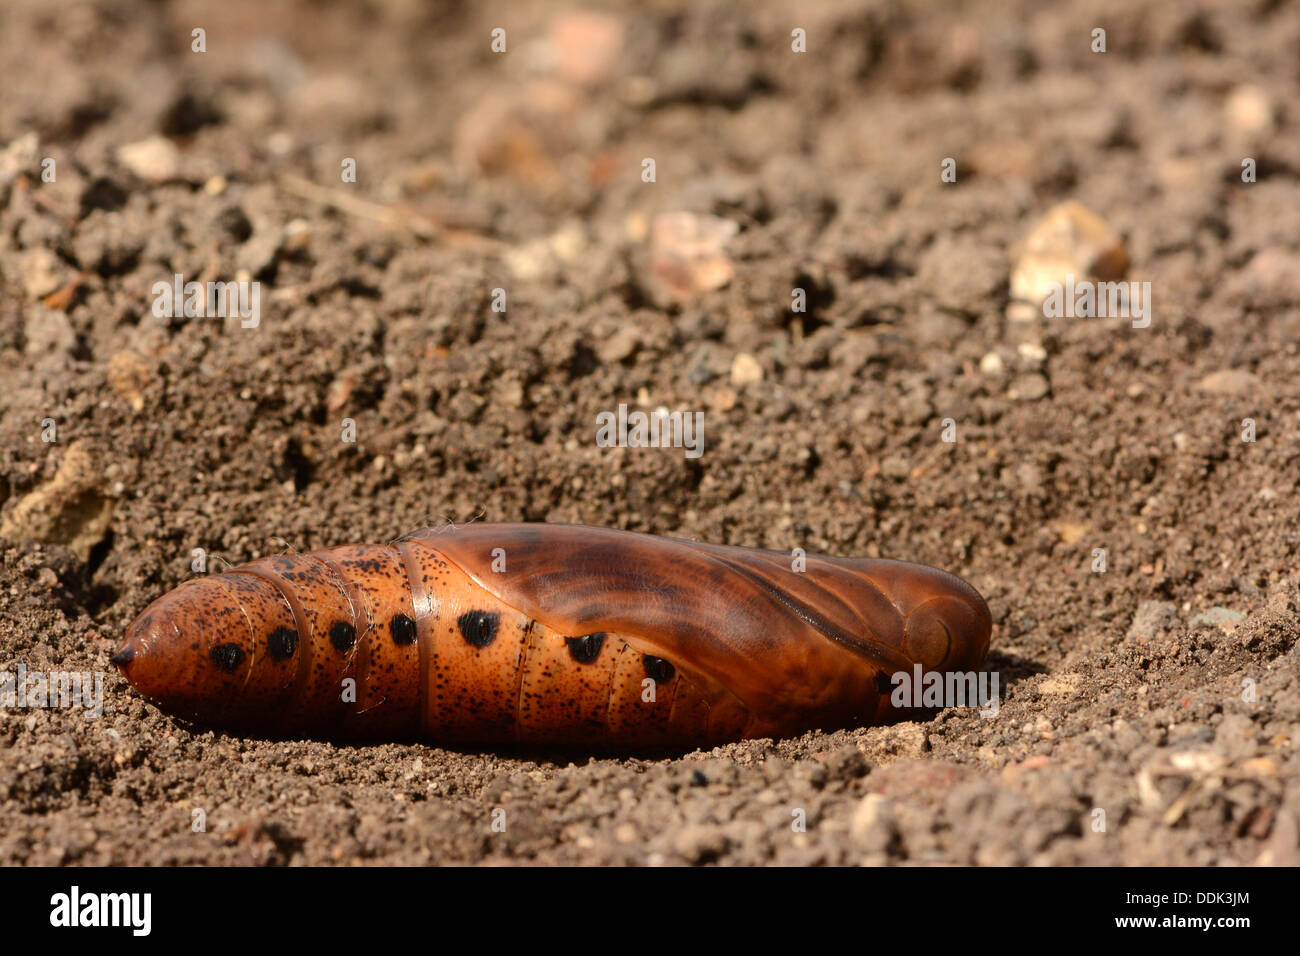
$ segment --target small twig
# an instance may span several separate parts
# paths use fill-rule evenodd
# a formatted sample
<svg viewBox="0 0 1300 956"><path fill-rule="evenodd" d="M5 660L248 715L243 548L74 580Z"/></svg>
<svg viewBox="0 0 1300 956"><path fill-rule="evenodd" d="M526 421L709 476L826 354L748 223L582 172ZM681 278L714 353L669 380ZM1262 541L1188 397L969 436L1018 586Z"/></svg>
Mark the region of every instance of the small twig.
<svg viewBox="0 0 1300 956"><path fill-rule="evenodd" d="M384 204L358 197L343 189L331 189L292 174L283 174L278 179L279 186L300 197L331 207L347 214L375 221L387 226L412 233L420 238L428 239L436 237L439 231L438 225L429 218L411 210Z"/></svg>

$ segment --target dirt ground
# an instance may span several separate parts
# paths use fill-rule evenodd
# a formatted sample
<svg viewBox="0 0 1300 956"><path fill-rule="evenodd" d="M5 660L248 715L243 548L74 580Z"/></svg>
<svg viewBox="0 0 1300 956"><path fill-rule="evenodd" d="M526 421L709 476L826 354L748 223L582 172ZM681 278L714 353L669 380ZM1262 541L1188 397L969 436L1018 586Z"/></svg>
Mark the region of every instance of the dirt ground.
<svg viewBox="0 0 1300 956"><path fill-rule="evenodd" d="M1300 862L1300 498L1300 135L1300 7L1282 2L700 3L666 0L642 4L133 2L0 5L0 504L0 669L101 673L105 711L0 707L0 861L9 864L1295 864ZM281 551L390 540L423 525L475 519L594 524L741 545L917 560L961 573L987 597L996 621L989 665L1003 681L998 717L954 707L921 722L741 743L689 754L602 755L246 739L180 725L143 701L108 663L132 617L189 576L195 548L234 564ZM1078 200L1123 238L1130 279L1152 283L1150 328L1119 318L1009 318L1010 278L1026 234L1063 200ZM597 447L596 415L620 405L704 412L704 450ZM153 284L188 279L261 281L260 319L155 316Z"/></svg>

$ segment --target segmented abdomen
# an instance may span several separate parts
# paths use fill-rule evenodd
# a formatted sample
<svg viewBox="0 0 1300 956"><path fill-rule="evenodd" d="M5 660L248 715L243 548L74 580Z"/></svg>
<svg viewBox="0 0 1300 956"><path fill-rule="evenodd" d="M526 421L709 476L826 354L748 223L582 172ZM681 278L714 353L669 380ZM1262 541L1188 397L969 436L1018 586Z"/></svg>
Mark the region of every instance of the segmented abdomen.
<svg viewBox="0 0 1300 956"><path fill-rule="evenodd" d="M216 726L274 734L357 738L612 745L697 745L885 719L890 711L883 676L918 662L929 670L979 666L992 624L982 598L957 578L912 564L809 557L806 570L792 571L781 554L572 526L479 525L418 535L390 546L360 545L268 558L183 584L150 605L129 629L126 646L112 659L140 691L170 712Z"/></svg>
<svg viewBox="0 0 1300 956"><path fill-rule="evenodd" d="M229 572L184 583L148 609L132 628L143 633L165 621L192 638L192 655L172 657L158 673L144 674L147 653L131 654L125 670L134 683L173 712L208 723L263 732L369 738L417 737L435 741L496 741L645 744L733 739L741 734L746 718L743 708L720 687L708 692L680 675L671 662L637 650L618 634L562 635L490 595L433 550L409 540L393 546L360 545L259 560Z"/></svg>

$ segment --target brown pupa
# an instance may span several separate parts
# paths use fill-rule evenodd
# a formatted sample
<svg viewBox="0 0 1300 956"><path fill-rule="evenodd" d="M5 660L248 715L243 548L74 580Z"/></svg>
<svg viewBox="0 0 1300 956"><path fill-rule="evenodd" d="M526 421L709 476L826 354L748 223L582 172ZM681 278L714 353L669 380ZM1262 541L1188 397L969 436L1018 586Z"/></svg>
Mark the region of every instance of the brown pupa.
<svg viewBox="0 0 1300 956"><path fill-rule="evenodd" d="M389 545L356 545L264 559L186 582L152 603L129 627L125 645L111 660L137 689L167 712L210 726L270 735L592 746L706 746L728 741L884 722L900 716L889 699L894 673L978 671L988 647L993 621L978 591L945 571L899 561L806 556L803 567L788 554L571 525L476 524L428 529Z"/></svg>

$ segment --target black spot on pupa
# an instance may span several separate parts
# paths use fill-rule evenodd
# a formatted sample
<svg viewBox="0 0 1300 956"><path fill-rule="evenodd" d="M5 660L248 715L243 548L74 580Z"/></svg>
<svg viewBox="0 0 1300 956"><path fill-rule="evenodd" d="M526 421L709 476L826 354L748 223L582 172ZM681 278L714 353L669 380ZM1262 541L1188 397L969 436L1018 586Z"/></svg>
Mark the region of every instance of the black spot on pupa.
<svg viewBox="0 0 1300 956"><path fill-rule="evenodd" d="M565 639L571 657L577 662L583 664L589 664L596 660L599 655L606 636L602 631L584 636Z"/></svg>
<svg viewBox="0 0 1300 956"><path fill-rule="evenodd" d="M646 675L659 684L663 684L672 680L675 675L675 669L670 663L663 659L649 655L643 655L643 665Z"/></svg>
<svg viewBox="0 0 1300 956"><path fill-rule="evenodd" d="M219 669L228 674L236 671L244 657L244 652L235 642L214 646L210 651L210 657Z"/></svg>
<svg viewBox="0 0 1300 956"><path fill-rule="evenodd" d="M893 684L891 677L884 672L877 672L874 679L875 690L881 694L888 694L892 692Z"/></svg>
<svg viewBox="0 0 1300 956"><path fill-rule="evenodd" d="M413 619L403 614L399 614L390 619L390 631L393 641L399 645L408 645L413 643L417 636L417 628Z"/></svg>
<svg viewBox="0 0 1300 956"><path fill-rule="evenodd" d="M119 667L124 667L132 662L134 655L134 650L129 647L125 647L110 657L110 663Z"/></svg>
<svg viewBox="0 0 1300 956"><path fill-rule="evenodd" d="M332 645L339 651L346 651L352 647L355 642L355 629L353 625L339 620L331 626L329 635Z"/></svg>
<svg viewBox="0 0 1300 956"><path fill-rule="evenodd" d="M279 627L268 638L268 649L272 657L277 660L284 660L292 657L296 650L298 642L298 635L296 631L285 627Z"/></svg>
<svg viewBox="0 0 1300 956"><path fill-rule="evenodd" d="M459 616L457 623L464 638L468 643L477 648L484 648L491 644L496 637L499 623L499 614L478 610L470 610Z"/></svg>

